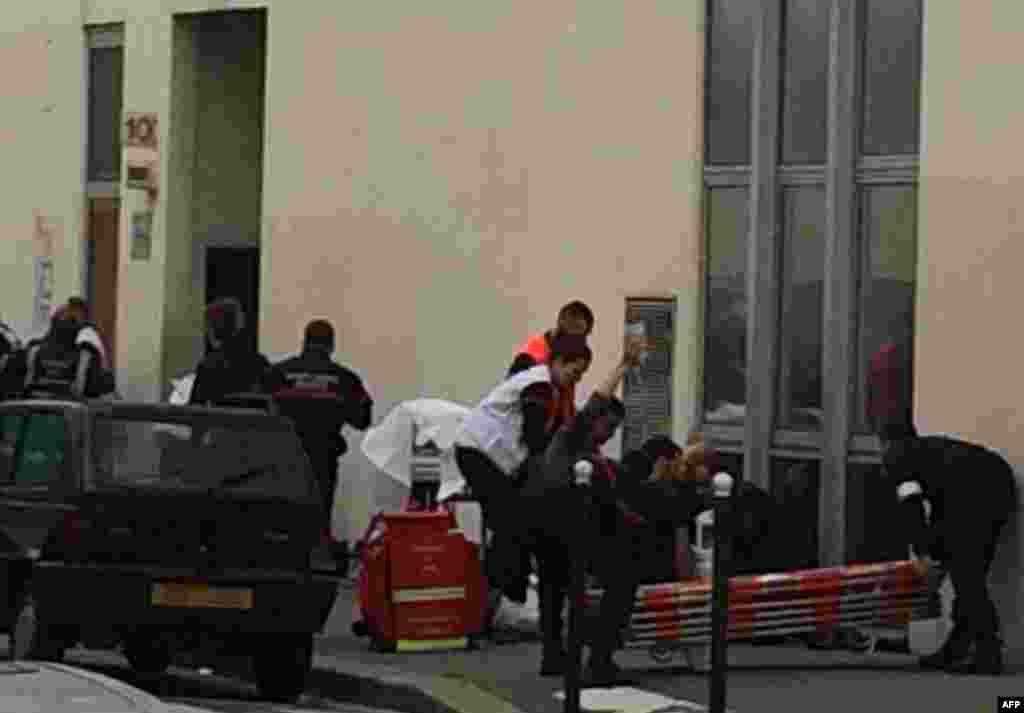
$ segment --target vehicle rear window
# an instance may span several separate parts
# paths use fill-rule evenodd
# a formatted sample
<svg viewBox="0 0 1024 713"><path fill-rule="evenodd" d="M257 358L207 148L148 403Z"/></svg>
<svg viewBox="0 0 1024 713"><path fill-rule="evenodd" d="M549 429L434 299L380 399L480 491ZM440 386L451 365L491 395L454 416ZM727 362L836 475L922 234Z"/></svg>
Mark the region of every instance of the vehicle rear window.
<svg viewBox="0 0 1024 713"><path fill-rule="evenodd" d="M264 428L249 420L237 425L222 422L185 424L147 420L131 420L98 416L94 422L93 444L94 480L97 487L109 486L180 490L215 490L243 495L276 497L305 500L316 496L316 485L296 433L270 420Z"/></svg>
<svg viewBox="0 0 1024 713"><path fill-rule="evenodd" d="M67 441L67 426L62 414L46 412L11 412L0 415L0 486L35 486L55 484L62 479Z"/></svg>

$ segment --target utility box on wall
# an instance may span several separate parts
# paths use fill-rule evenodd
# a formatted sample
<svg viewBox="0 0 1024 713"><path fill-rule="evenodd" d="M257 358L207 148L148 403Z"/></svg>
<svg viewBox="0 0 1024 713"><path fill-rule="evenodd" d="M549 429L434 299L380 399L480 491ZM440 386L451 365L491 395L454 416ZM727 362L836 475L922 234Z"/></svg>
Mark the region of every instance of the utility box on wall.
<svg viewBox="0 0 1024 713"><path fill-rule="evenodd" d="M674 375L675 330L676 298L627 297L625 324L641 322L644 326L650 350L644 365L626 374L623 390L626 417L622 430L622 452L625 453L640 446L651 435L673 435L673 403L672 398Z"/></svg>

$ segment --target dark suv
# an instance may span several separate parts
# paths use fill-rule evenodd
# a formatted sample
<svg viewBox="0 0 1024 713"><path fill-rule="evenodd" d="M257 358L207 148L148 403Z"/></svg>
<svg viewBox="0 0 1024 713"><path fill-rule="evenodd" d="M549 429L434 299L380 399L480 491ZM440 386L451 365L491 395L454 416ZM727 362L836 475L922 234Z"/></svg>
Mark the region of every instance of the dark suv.
<svg viewBox="0 0 1024 713"><path fill-rule="evenodd" d="M253 411L144 404L22 401L0 403L0 567L4 567L0 611L11 634L13 656L57 660L77 642L94 649L119 647L136 669L156 674L184 655L195 661L248 656L263 696L289 701L302 692L312 659L314 634L322 629L336 598L342 575L331 556L328 522L313 473L290 420Z"/></svg>

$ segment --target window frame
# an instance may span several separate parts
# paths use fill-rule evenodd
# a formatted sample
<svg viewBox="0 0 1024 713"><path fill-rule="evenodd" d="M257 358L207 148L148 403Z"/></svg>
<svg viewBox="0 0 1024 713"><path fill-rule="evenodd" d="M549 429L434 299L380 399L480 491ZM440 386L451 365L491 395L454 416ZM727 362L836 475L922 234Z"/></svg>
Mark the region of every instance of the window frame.
<svg viewBox="0 0 1024 713"><path fill-rule="evenodd" d="M863 186L919 185L920 124L918 120L918 154L875 156L862 154L861 129L864 120L865 4L863 0L831 0L829 4L829 38L826 163L822 165L781 165L783 21L784 0L762 0L755 22L755 45L752 55L750 163L745 165L712 165L705 162L703 170L703 196L712 188L746 187L749 191L746 419L741 426L707 423L703 380L700 388L699 421L708 439L718 447L744 453L744 478L770 491L772 459L782 457L820 460L819 554L823 566L845 562L847 506L846 485L848 462L879 463L878 438L855 433L856 375L860 314L858 286L860 215L857 196ZM776 424L778 403L781 325L779 268L784 242L782 191L791 186L823 186L826 214L822 341L824 423L820 432L779 429ZM710 236L704 224L703 250L710 250ZM711 22L712 2L706 2L707 22ZM709 55L711 32L707 32L705 54ZM923 31L917 50L923 51Z"/></svg>
<svg viewBox="0 0 1024 713"><path fill-rule="evenodd" d="M91 128L90 123L90 97L92 89L91 63L93 50L121 49L123 63L124 43L124 24L87 25L84 29L85 33L83 96L83 126L85 139L83 143L84 163L84 178L86 199L101 198L119 198L121 194L121 184L123 176L119 176L116 180L102 181L91 180L90 149ZM119 129L124 112L122 105L121 115L118 119Z"/></svg>

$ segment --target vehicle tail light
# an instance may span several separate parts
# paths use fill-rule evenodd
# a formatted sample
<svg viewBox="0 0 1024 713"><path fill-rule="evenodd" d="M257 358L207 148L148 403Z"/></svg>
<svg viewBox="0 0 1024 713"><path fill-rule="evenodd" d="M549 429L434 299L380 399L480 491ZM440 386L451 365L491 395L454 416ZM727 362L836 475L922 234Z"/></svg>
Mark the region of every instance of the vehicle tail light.
<svg viewBox="0 0 1024 713"><path fill-rule="evenodd" d="M62 522L61 531L61 544L66 547L74 547L82 544L85 534L91 525L78 511L72 511L67 514Z"/></svg>
<svg viewBox="0 0 1024 713"><path fill-rule="evenodd" d="M330 527L324 527L321 532L321 537L320 544L324 547L330 548L335 545L335 541Z"/></svg>

